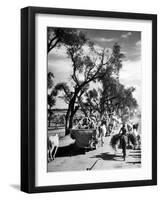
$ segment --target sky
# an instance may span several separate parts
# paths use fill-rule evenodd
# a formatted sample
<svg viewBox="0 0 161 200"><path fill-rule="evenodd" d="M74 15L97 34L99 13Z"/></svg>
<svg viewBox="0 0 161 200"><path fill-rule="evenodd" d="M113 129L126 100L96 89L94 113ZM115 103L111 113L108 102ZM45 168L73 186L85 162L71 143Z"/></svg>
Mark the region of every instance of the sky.
<svg viewBox="0 0 161 200"><path fill-rule="evenodd" d="M141 32L131 31L106 30L86 29L79 29L86 34L87 38L94 42L95 46L99 48L107 48L111 53L113 45L117 42L121 47L121 51L125 56L122 63L122 68L120 71L120 82L127 87L132 86L136 88L135 92L133 94L141 108ZM54 48L48 55L48 72L53 72L55 79L54 78L55 84L59 82L65 82L70 83L70 75L72 71L72 63L70 59L66 55L65 47L61 46L60 48ZM58 108L67 108L67 106L61 98L57 99L55 107ZM60 96L62 95L60 92Z"/></svg>

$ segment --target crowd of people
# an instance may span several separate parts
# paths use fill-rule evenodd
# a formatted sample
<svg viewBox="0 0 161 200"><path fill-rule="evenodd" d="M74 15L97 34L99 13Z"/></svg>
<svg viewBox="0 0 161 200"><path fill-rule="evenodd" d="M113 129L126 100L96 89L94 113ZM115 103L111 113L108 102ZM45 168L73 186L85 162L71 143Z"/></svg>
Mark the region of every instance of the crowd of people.
<svg viewBox="0 0 161 200"><path fill-rule="evenodd" d="M98 144L102 146L104 146L106 137L111 136L111 143L115 150L118 143L121 146L124 160L125 160L126 154L126 147L131 143L135 144L134 139L139 145L141 144L141 140L140 133L138 133L138 128L139 124L135 122L129 120L123 121L119 116L114 113L111 114L98 120L97 118L93 117L86 117L82 118L74 128L75 130L79 129L79 133L82 128L82 130L87 129L91 130L93 129L95 134L94 134L89 142L90 146L96 148L97 148ZM49 137L48 146L49 161L51 158L55 159L55 155L59 145L59 141L58 134ZM91 135L91 131L84 131L89 134L90 133ZM55 154L51 153L55 150ZM79 139L81 138L77 137L75 138ZM135 147L137 145L133 145L135 149ZM51 155L53 154L53 158ZM78 134L78 132L75 133ZM82 137L82 135L79 136Z"/></svg>
<svg viewBox="0 0 161 200"><path fill-rule="evenodd" d="M77 126L78 129L96 129L96 136L97 140L99 140L101 144L101 146L103 146L105 141L105 137L112 135L119 134L121 139L121 135L125 140L127 134L132 134L135 138L136 136L136 140L140 142L140 135L138 132L138 123L131 121L133 120L128 120L124 121L117 115L114 113L111 114L105 117L102 117L102 119L98 120L95 118L86 117L81 120L80 121ZM128 138L126 144L127 144L131 143L130 142ZM124 144L123 145L124 147Z"/></svg>

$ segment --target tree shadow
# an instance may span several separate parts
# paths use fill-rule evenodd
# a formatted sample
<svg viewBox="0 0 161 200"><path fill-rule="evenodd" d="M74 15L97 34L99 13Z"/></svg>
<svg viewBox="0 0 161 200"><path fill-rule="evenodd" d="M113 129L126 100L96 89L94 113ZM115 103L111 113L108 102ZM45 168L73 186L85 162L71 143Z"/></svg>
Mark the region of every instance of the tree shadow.
<svg viewBox="0 0 161 200"><path fill-rule="evenodd" d="M108 153L103 153L96 155L90 158L101 158L103 160L107 160L120 161L120 158L122 158L122 155L118 155L117 153L117 155L113 154L111 154L107 152Z"/></svg>
<svg viewBox="0 0 161 200"><path fill-rule="evenodd" d="M130 154L132 155L128 155L134 158L141 158L141 155L140 155Z"/></svg>
<svg viewBox="0 0 161 200"><path fill-rule="evenodd" d="M61 157L70 156L74 156L78 155L85 154L86 150L83 148L79 148L74 144L76 143L72 144L71 144L67 146L61 147L58 148L56 155L56 157Z"/></svg>
<svg viewBox="0 0 161 200"><path fill-rule="evenodd" d="M128 164L141 164L141 161L132 161L130 162L125 162Z"/></svg>
<svg viewBox="0 0 161 200"><path fill-rule="evenodd" d="M132 151L128 152L130 153L137 154L141 154L141 150L134 150Z"/></svg>

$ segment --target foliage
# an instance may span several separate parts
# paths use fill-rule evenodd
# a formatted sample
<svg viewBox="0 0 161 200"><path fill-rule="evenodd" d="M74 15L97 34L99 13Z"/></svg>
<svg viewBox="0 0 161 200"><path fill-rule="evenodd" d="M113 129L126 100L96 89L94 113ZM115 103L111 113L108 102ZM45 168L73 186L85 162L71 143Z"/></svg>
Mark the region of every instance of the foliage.
<svg viewBox="0 0 161 200"><path fill-rule="evenodd" d="M62 91L64 92L64 95L60 98L65 99L63 100L67 103L69 103L72 97L72 93L68 85L66 84L68 83L60 82L62 83L58 83L55 87L55 89L57 92Z"/></svg>
<svg viewBox="0 0 161 200"><path fill-rule="evenodd" d="M51 89L54 83L54 76L52 72L48 72L47 79L47 83L48 89Z"/></svg>
<svg viewBox="0 0 161 200"><path fill-rule="evenodd" d="M73 87L69 87L66 83L60 83L55 86L56 90L59 91L63 91L64 95L62 97L68 104L68 108L66 118L66 129L68 129L72 127L72 121L75 114L80 107L81 107L82 97L84 94L89 88L90 81L91 82L96 82L96 80L102 76L101 71L107 64L107 62L105 58L104 50L98 55L92 46L92 43L88 40L84 34L79 31L78 33L74 32L73 35L73 41L71 37L71 43L65 43L67 55L71 59L72 63L72 71L71 78L73 83ZM96 59L97 57L97 61L96 63Z"/></svg>
<svg viewBox="0 0 161 200"><path fill-rule="evenodd" d="M48 53L55 47L59 48L62 44L66 48L66 52L68 56L72 62L71 85L65 82L58 83L52 90L48 99L51 106L55 104L55 98L60 91L62 95L61 97L68 105L66 116L66 130L72 128L73 118L78 109L81 109L85 115L91 114L98 112L102 116L105 112L112 113L110 112L121 110L122 113L126 111L126 107L132 109L137 107L137 103L132 94L135 89L134 87L127 88L119 82L119 73L122 66L122 60L124 56L121 52L121 48L119 44L115 43L111 54L105 49L97 49L92 41L89 40L83 32L76 29L62 28L54 28L48 27ZM95 89L90 89L90 85L91 81L95 83L100 82L103 87ZM53 83L52 82L53 78L52 74L48 74L49 81L48 82L48 88L52 88Z"/></svg>
<svg viewBox="0 0 161 200"><path fill-rule="evenodd" d="M136 88L131 87L126 89L124 85L120 83L119 78L119 74L120 70L122 67L122 60L124 57L125 56L121 53L121 49L120 47L116 42L113 47L113 51L109 61L110 68L107 68L105 72L104 71L105 75L101 80L103 88L101 94L101 101L100 99L101 108L102 112L106 110L110 113L115 111L118 112L118 108L119 109L123 110L127 105L130 109L131 108L137 107L137 103L132 94L135 89Z"/></svg>
<svg viewBox="0 0 161 200"><path fill-rule="evenodd" d="M135 146L137 144L137 140L135 135L132 133L128 133L128 138L129 140L132 144L133 145Z"/></svg>
<svg viewBox="0 0 161 200"><path fill-rule="evenodd" d="M51 107L55 105L56 101L57 91L55 89L51 89L53 90L49 93L51 94L48 94L48 103L49 107Z"/></svg>
<svg viewBox="0 0 161 200"><path fill-rule="evenodd" d="M125 86L120 83L119 78L119 72L122 66L122 59L124 56L120 51L120 46L116 43L113 48L113 51L107 63L106 67L101 69L99 73L101 77L98 77L98 81L102 83L102 88L95 89L87 91L85 95L85 99L83 103L82 101L81 107L84 113L88 113L93 114L91 113L98 112L102 117L106 112L111 113L115 111L117 114L120 110L122 113L120 114L126 114L122 112L125 112L126 108L128 108L132 109L137 107L137 103L132 94L135 89L135 88L131 87L129 88L125 88Z"/></svg>
<svg viewBox="0 0 161 200"><path fill-rule="evenodd" d="M72 46L73 46L74 43L77 48L80 44L81 45L87 41L87 40L84 34L81 33L83 32L79 32L75 29L65 28L58 28L48 27L48 43L47 45L48 49L48 53L54 48L57 46L58 47L63 44L63 45ZM79 42L79 43L77 42L78 40Z"/></svg>
<svg viewBox="0 0 161 200"><path fill-rule="evenodd" d="M112 147L112 148L116 149L115 148L119 141L120 143L122 135L118 133L119 134L116 134L111 137L110 144ZM133 133L128 133L127 135L128 141L132 143L132 145L134 145L135 147L136 143L137 140L136 137Z"/></svg>
<svg viewBox="0 0 161 200"><path fill-rule="evenodd" d="M120 140L120 134L116 134L112 136L110 142L110 146L111 144L112 148L116 148L115 147L118 143Z"/></svg>

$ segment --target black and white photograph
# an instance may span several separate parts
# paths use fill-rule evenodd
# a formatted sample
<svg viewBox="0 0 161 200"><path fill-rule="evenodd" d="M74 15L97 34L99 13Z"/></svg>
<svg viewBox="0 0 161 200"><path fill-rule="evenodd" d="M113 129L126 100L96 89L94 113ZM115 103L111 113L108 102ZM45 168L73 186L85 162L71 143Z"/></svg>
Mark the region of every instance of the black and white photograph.
<svg viewBox="0 0 161 200"><path fill-rule="evenodd" d="M21 124L21 190L30 193L68 191L98 189L124 187L157 185L157 179L157 15L151 14L88 10L69 9L38 7L26 7L21 10L21 37L21 113L22 117Z"/></svg>
<svg viewBox="0 0 161 200"><path fill-rule="evenodd" d="M79 28L57 27L47 27L46 33L47 37L47 105L47 152L47 172L85 171L90 170L109 170L142 168L142 129L141 125L142 113L142 59L141 54L142 40L140 31L122 30L86 29Z"/></svg>

